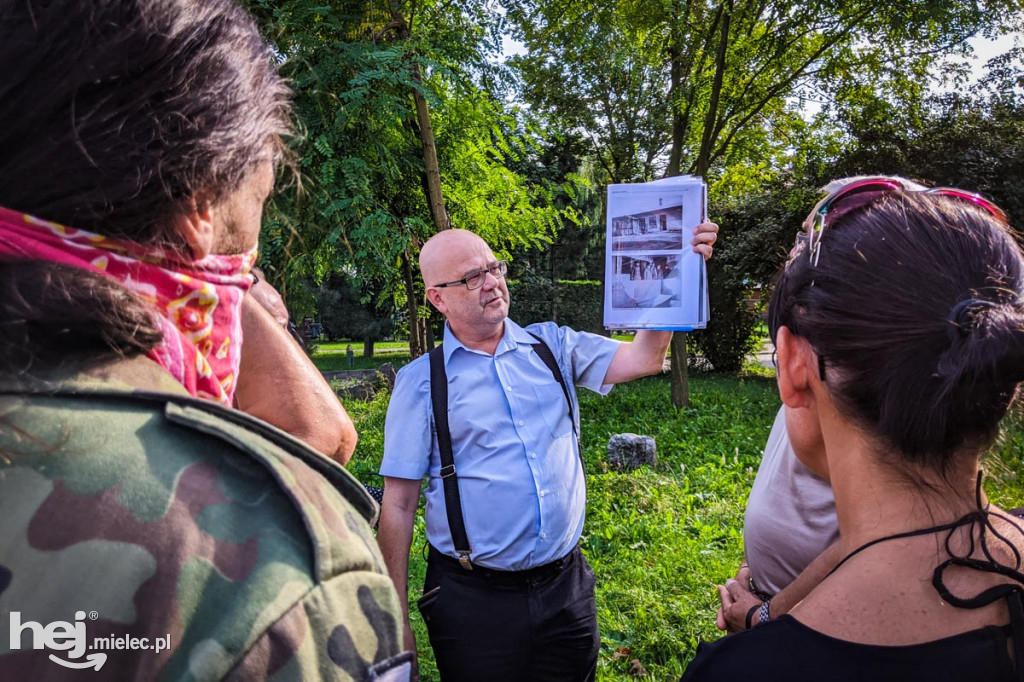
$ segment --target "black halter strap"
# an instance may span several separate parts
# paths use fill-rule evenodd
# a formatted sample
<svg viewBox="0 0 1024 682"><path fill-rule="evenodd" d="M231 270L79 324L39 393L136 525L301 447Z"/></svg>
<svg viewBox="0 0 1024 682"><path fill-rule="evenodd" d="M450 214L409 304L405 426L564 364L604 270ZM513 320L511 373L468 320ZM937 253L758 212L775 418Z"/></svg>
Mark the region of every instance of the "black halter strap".
<svg viewBox="0 0 1024 682"><path fill-rule="evenodd" d="M845 556L825 577L826 580L850 559L870 547L886 541L949 531L943 543L945 551L949 557L933 570L932 585L943 600L955 607L969 609L981 608L1004 598L1009 610L1017 679L1024 682L1024 576L1021 553L1012 542L996 529L992 522L992 515L1008 523L1024 538L1024 529L1015 521L1003 515L990 512L987 505L982 505L981 494L982 472L979 471L976 488L976 501L978 508L953 522L882 537L865 543ZM1018 584L1003 583L987 589L974 596L964 598L953 594L945 584L943 574L951 565L1008 577ZM998 562L992 554L989 533L993 536L1004 550L1008 548L1014 558L1014 566L1009 566ZM953 531L966 526L969 543L966 551L958 554L952 546ZM979 547L985 559L971 558ZM976 546L975 533L979 538Z"/></svg>
<svg viewBox="0 0 1024 682"><path fill-rule="evenodd" d="M848 561L858 554L875 545L892 540L900 539L936 533L946 530L953 530L964 524L965 518L949 523L931 527L893 534L872 540L860 546L849 553L844 557L837 564L822 580L826 579L832 575Z"/></svg>

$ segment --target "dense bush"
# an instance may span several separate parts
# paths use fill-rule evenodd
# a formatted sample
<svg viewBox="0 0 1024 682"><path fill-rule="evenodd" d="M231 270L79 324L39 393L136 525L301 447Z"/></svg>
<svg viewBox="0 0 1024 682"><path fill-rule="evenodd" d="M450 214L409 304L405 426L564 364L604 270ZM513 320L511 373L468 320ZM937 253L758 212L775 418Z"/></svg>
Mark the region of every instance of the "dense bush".
<svg viewBox="0 0 1024 682"><path fill-rule="evenodd" d="M523 325L546 321L554 321L577 330L603 333L603 289L600 282L558 280L553 286L550 282L541 280L536 282L512 281L508 283L511 297L510 318Z"/></svg>
<svg viewBox="0 0 1024 682"><path fill-rule="evenodd" d="M362 288L343 276L335 274L328 278L316 291L316 301L319 318L324 328L325 335L330 339L344 338L363 341L366 348L372 349L373 342L380 340L394 332L394 308L387 299L373 299L372 294L372 287L368 285Z"/></svg>
<svg viewBox="0 0 1024 682"><path fill-rule="evenodd" d="M756 194L752 193L712 206L714 220L721 226L713 257L708 263L710 319L706 330L694 332L691 337L695 349L707 359L716 371L734 372L741 369L745 357L754 350L758 342L754 330L767 303L775 274L784 261L804 216L815 201L815 190L783 177Z"/></svg>

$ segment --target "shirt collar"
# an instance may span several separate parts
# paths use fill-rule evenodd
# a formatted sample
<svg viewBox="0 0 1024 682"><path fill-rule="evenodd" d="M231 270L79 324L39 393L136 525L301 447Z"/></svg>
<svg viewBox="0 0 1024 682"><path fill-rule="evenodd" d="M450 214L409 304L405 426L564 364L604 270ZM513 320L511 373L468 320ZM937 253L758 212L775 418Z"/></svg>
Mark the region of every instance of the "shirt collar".
<svg viewBox="0 0 1024 682"><path fill-rule="evenodd" d="M519 345L523 343L532 345L537 343L536 339L523 328L509 318L506 318L502 338L499 342L495 351L495 356L511 351L517 350ZM443 351L446 366L455 350L461 348L469 352L476 352L469 349L454 336L446 320L444 328Z"/></svg>

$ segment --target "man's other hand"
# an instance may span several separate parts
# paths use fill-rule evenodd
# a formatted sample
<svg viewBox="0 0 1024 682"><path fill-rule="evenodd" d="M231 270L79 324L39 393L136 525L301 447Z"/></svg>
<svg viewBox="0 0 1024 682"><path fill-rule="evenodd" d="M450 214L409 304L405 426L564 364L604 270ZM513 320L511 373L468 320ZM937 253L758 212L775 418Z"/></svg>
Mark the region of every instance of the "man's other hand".
<svg viewBox="0 0 1024 682"><path fill-rule="evenodd" d="M719 227L716 223L710 222L705 222L698 225L695 229L692 243L694 252L700 253L706 261L711 258L713 251L713 246L717 239Z"/></svg>

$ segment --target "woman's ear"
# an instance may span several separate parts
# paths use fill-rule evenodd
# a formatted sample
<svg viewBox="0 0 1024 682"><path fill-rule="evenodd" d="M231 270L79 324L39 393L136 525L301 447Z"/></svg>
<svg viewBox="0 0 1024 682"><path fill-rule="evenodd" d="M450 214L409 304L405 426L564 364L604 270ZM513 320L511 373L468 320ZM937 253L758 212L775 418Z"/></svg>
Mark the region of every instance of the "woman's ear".
<svg viewBox="0 0 1024 682"><path fill-rule="evenodd" d="M778 367L777 379L781 400L789 408L803 408L812 406L814 397L811 388L812 382L816 380L818 368L817 357L807 340L794 334L786 327L782 326L778 330L776 337L776 346Z"/></svg>
<svg viewBox="0 0 1024 682"><path fill-rule="evenodd" d="M209 200L197 197L193 201L190 211L178 217L175 221L175 227L191 250L195 260L200 260L212 253L216 239L214 220L215 209Z"/></svg>

